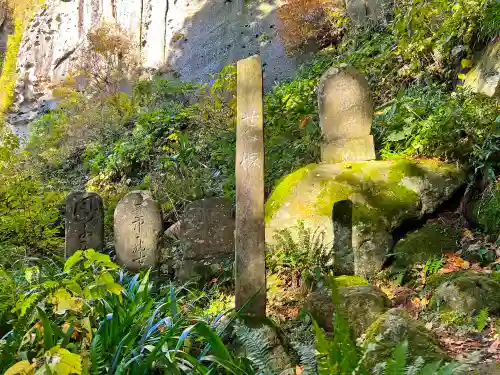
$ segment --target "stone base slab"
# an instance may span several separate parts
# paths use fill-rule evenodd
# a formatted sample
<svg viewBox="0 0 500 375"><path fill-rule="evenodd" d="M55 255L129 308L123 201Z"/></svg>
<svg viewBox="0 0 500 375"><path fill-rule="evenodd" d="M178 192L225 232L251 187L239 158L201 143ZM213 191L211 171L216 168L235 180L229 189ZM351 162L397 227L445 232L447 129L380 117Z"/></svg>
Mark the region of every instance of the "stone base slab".
<svg viewBox="0 0 500 375"><path fill-rule="evenodd" d="M372 135L363 136L363 137L340 139L331 141L321 147L321 161L327 163L332 164L351 161L360 161L375 160L376 158L375 152L374 139Z"/></svg>

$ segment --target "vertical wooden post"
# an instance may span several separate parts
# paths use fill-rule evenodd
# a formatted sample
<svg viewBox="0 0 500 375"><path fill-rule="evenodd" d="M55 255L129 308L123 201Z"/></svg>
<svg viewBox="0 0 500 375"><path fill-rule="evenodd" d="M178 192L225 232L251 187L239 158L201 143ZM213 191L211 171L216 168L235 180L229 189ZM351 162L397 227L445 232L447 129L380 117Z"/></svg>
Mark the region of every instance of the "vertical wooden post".
<svg viewBox="0 0 500 375"><path fill-rule="evenodd" d="M258 317L264 317L266 308L265 242L264 205L264 153L263 130L263 89L261 60L259 56L253 56L237 62L237 93L236 168L236 226L235 249L236 309L245 305L250 299L255 298L245 311Z"/></svg>

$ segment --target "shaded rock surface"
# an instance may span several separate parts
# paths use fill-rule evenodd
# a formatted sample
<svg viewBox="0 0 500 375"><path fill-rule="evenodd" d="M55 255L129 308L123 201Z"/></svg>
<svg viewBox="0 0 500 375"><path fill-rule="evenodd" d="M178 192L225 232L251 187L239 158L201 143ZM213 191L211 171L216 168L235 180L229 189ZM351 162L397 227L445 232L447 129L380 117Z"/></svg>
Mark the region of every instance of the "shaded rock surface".
<svg viewBox="0 0 500 375"><path fill-rule="evenodd" d="M484 308L488 308L490 313L496 313L500 312L500 282L496 281L485 275L460 273L458 277L451 277L451 280L446 280L446 277L442 277L445 281L439 285L435 291L435 296L439 303L452 309L458 312L469 314L474 311L478 312Z"/></svg>
<svg viewBox="0 0 500 375"><path fill-rule="evenodd" d="M339 289L342 304L348 315L349 322L355 336L358 337L381 315L387 311L391 305L391 303L387 296L377 287L371 285L348 286ZM323 288L309 294L305 304L306 309L316 321L319 326L329 331L333 331L333 315L335 311L335 307L333 304L330 290Z"/></svg>
<svg viewBox="0 0 500 375"><path fill-rule="evenodd" d="M368 353L365 362L367 368L371 369L378 363L391 357L392 352L395 346L406 340L408 341L408 353L411 362L420 356L425 360L431 362L443 359L447 357L443 350L440 348L437 340L432 333L425 328L422 324L412 319L405 309L397 308L393 308L388 311L377 319L368 329L364 341L366 347L370 344L377 344L376 348Z"/></svg>
<svg viewBox="0 0 500 375"><path fill-rule="evenodd" d="M497 37L497 42L492 42L486 49L474 67L466 76L465 85L471 88L475 92L491 97L500 94L500 41Z"/></svg>
<svg viewBox="0 0 500 375"><path fill-rule="evenodd" d="M96 1L88 0L48 0L45 5L37 14L24 34L19 53L18 64L19 79L16 85L15 103L9 121L16 133L23 136L27 136L27 124L41 112L56 105L51 93L52 85L67 76L84 43L89 32L103 22L119 24L134 40L145 67L172 73L182 80L207 81L211 74L216 73L225 65L254 54L260 54L265 65L264 80L267 88L274 82L289 77L294 71L298 63L297 59L287 57L282 43L277 34L276 1L263 2L255 0L194 0L190 1L146 0L141 1L111 0Z"/></svg>
<svg viewBox="0 0 500 375"><path fill-rule="evenodd" d="M457 242L460 237L459 231L438 221L433 221L425 224L422 228L410 233L396 244L392 252L395 258L394 266L399 267L406 267L418 264L424 264L432 257L440 258L444 253L456 250Z"/></svg>
<svg viewBox="0 0 500 375"><path fill-rule="evenodd" d="M349 199L353 202L352 219L352 244L353 260L351 264L342 264L343 269L359 275L370 276L379 271L393 245L392 231L406 220L422 218L425 214L432 213L460 187L464 180L464 174L455 166L431 160L402 160L355 162L341 164L309 165L294 172L283 179L276 187L266 203L266 242L273 243L275 232L288 228L294 237L297 222L301 221L313 231L317 230L325 232L325 247L331 250L333 241L332 210L336 202ZM334 257L331 253L332 264Z"/></svg>
<svg viewBox="0 0 500 375"><path fill-rule="evenodd" d="M166 235L177 238L179 242L179 253L174 261L174 266L177 276L182 279L188 279L195 275L207 275L217 271L222 266L230 267L234 258L234 234L235 224L233 216L232 203L222 198L209 198L193 202L188 205L180 221L167 230Z"/></svg>

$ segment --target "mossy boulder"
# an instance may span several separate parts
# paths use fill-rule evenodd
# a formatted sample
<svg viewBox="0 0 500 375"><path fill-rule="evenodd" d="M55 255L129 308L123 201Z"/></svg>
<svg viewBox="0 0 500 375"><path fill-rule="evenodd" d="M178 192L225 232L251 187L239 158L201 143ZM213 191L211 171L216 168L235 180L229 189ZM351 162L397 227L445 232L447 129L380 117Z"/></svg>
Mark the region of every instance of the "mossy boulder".
<svg viewBox="0 0 500 375"><path fill-rule="evenodd" d="M496 313L500 312L500 282L493 279L486 275L461 273L457 276L453 277L442 277L442 281L435 291L434 296L438 305L450 308L459 313L465 313L469 314L474 311L478 311L487 307L490 313ZM432 282L435 284L436 280Z"/></svg>
<svg viewBox="0 0 500 375"><path fill-rule="evenodd" d="M364 345L367 349L369 344L375 344L374 350L368 352L365 363L366 368L371 369L378 363L382 362L390 357L396 345L406 340L408 343L408 354L411 362L420 356L425 360L430 362L447 358L445 352L441 349L435 336L420 323L411 318L407 311L401 308L393 308L388 311L371 324L367 330L364 339Z"/></svg>
<svg viewBox="0 0 500 375"><path fill-rule="evenodd" d="M410 233L404 238L397 242L392 252L395 258L394 267L408 267L417 264L425 264L427 260L433 257L439 258L444 253L456 250L457 242L460 237L460 232L455 228L437 221L433 221L426 224L418 230Z"/></svg>
<svg viewBox="0 0 500 375"><path fill-rule="evenodd" d="M340 300L344 309L346 310L348 319L352 330L356 337L359 337L379 316L387 311L390 307L391 303L387 296L377 287L370 285L360 285L340 288ZM331 292L326 288L322 288L309 294L305 304L305 310L315 319L319 326L329 332L333 332L333 315L336 309L332 301Z"/></svg>
<svg viewBox="0 0 500 375"><path fill-rule="evenodd" d="M276 232L288 228L293 236L297 234L295 227L300 220L313 231L318 230L325 233L325 246L331 249L334 240L332 218L334 204L341 201L350 200L352 204L352 248L344 249L337 248L337 252L344 254L352 253L352 257L342 256L344 273L353 273L367 277L379 271L393 243L392 231L408 219L419 219L425 214L434 212L438 206L450 197L464 182L465 174L455 166L431 160L413 160L402 159L398 160L358 162L335 164L311 164L296 171L285 177L276 187L266 203L266 242L272 243ZM333 265L335 256L331 250L329 256Z"/></svg>

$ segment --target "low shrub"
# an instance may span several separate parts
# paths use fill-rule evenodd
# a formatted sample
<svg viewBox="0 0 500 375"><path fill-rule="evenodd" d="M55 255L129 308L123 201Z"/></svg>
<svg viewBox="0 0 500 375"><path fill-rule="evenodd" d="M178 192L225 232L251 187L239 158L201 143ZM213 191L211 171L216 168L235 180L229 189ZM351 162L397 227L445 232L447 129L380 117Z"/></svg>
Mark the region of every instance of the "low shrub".
<svg viewBox="0 0 500 375"><path fill-rule="evenodd" d="M285 44L286 49L288 53L293 54L299 52L305 48L307 44L313 42L320 48L333 44L338 44L346 31L349 20L344 11L344 3L336 0L288 0L277 9L279 21L279 33Z"/></svg>
<svg viewBox="0 0 500 375"><path fill-rule="evenodd" d="M400 93L393 102L380 108L375 118L373 127L380 146L380 151L383 157L388 157L396 155L439 157L451 161L459 161L475 167L483 166L497 151L497 143L500 136L500 130L497 104L495 100L470 93L466 90L460 89L452 93L447 92L443 86L434 84L425 86L415 85Z"/></svg>
<svg viewBox="0 0 500 375"><path fill-rule="evenodd" d="M500 191L498 183L492 183L483 194L479 200L474 206L474 216L486 233L494 235L500 234Z"/></svg>
<svg viewBox="0 0 500 375"><path fill-rule="evenodd" d="M480 32L481 37L487 41L491 40L500 35L500 2L497 0L489 0L484 13L484 17L481 23Z"/></svg>

